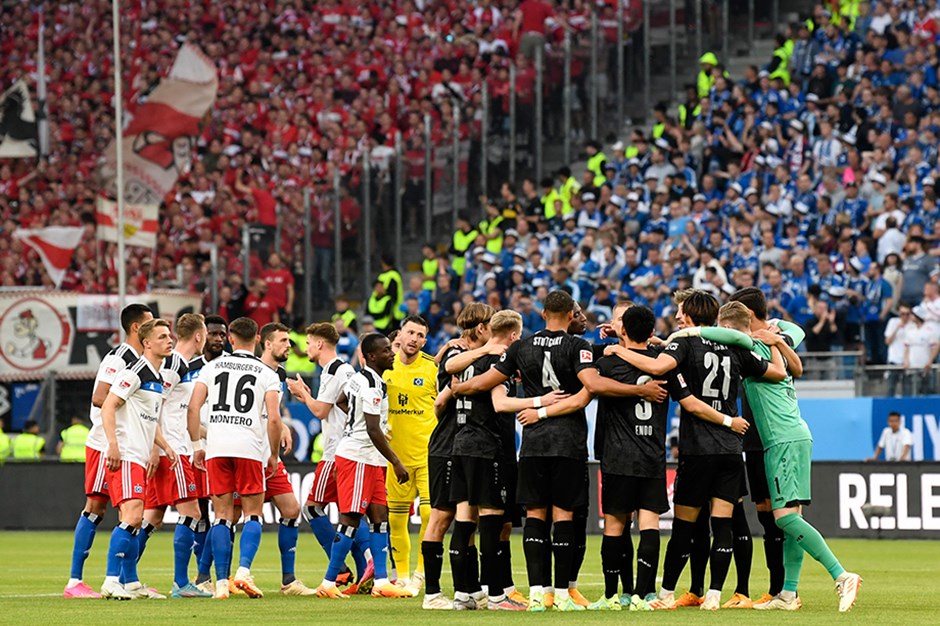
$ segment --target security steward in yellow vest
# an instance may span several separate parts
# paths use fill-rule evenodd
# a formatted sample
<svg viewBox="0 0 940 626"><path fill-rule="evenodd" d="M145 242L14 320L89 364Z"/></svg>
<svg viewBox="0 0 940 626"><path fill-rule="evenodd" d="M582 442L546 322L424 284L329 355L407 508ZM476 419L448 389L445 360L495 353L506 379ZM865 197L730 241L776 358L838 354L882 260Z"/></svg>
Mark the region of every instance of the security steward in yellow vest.
<svg viewBox="0 0 940 626"><path fill-rule="evenodd" d="M58 452L60 461L65 462L84 462L86 458L85 455L85 444L90 430L78 416L72 418L71 425L60 433L61 440L58 445Z"/></svg>
<svg viewBox="0 0 940 626"><path fill-rule="evenodd" d="M465 256L467 252L473 244L479 233L471 224L469 214L465 211L460 211L457 218L456 229L452 238L452 242L449 252L453 257L451 265L455 273L460 277L464 276L466 263Z"/></svg>
<svg viewBox="0 0 940 626"><path fill-rule="evenodd" d="M423 276L422 289L426 291L433 291L436 287L436 281L440 266L436 251L432 244L426 243L422 248L422 252L423 258L421 267Z"/></svg>
<svg viewBox="0 0 940 626"><path fill-rule="evenodd" d="M585 150L588 156L586 164L586 170L592 173L594 186L599 187L604 184L606 178L604 172L604 166L607 160L606 155L602 152L600 143L595 140L590 140L585 145Z"/></svg>
<svg viewBox="0 0 940 626"><path fill-rule="evenodd" d="M380 280L376 280L374 284L373 290L367 302L367 313L373 317L376 330L383 333L387 333L394 329L394 313L395 305L394 301L390 295L386 293L384 283Z"/></svg>
<svg viewBox="0 0 940 626"><path fill-rule="evenodd" d="M701 113L700 99L698 98L697 91L694 85L688 84L686 87L686 102L678 104L678 121L680 126L686 130L690 130L695 120Z"/></svg>
<svg viewBox="0 0 940 626"><path fill-rule="evenodd" d="M505 221L501 211L498 206L491 202L487 202L486 207L486 219L480 221L478 228L479 232L485 236L487 240L485 246L487 251L498 255L502 252L503 234L502 223Z"/></svg>
<svg viewBox="0 0 940 626"><path fill-rule="evenodd" d="M3 420L0 420L0 466L10 457L12 450L12 440L3 429Z"/></svg>
<svg viewBox="0 0 940 626"><path fill-rule="evenodd" d="M336 311L331 318L331 322L335 324L336 320L342 320L346 328L350 329L354 334L358 334L358 324L357 317L354 311L349 308L349 298L345 294L335 297L335 303Z"/></svg>
<svg viewBox="0 0 940 626"><path fill-rule="evenodd" d="M560 217L556 203L561 203L563 206L563 200L558 190L554 188L554 180L550 177L546 177L541 181L542 193L540 200L543 206L543 215L545 219L549 221Z"/></svg>
<svg viewBox="0 0 940 626"><path fill-rule="evenodd" d="M557 179L560 183L559 192L562 202L562 215L567 215L572 212L571 199L579 193L580 185L576 178L572 175L571 168L564 166L557 171Z"/></svg>
<svg viewBox="0 0 940 626"><path fill-rule="evenodd" d="M768 67L769 77L770 80L780 79L784 87L788 87L790 82L789 63L789 56L786 50L786 39L781 33L776 36L776 47L773 52L773 57Z"/></svg>
<svg viewBox="0 0 940 626"><path fill-rule="evenodd" d="M699 61L701 68L697 76L696 84L697 94L700 99L708 97L710 90L714 84L715 80L711 70L718 65L718 60L715 54L711 52L707 52L701 56Z"/></svg>
<svg viewBox="0 0 940 626"><path fill-rule="evenodd" d="M378 280L382 282L385 288L385 293L391 297L394 305L394 315L396 322L404 318L404 313L401 309L404 301L404 293L403 280L400 273L394 266L394 259L392 254L388 253L383 253L380 258L380 264L382 272L378 275Z"/></svg>
<svg viewBox="0 0 940 626"><path fill-rule="evenodd" d="M30 420L26 422L23 432L13 440L13 460L18 461L37 461L41 459L41 454L45 444L45 440L39 436L39 427L36 421Z"/></svg>
<svg viewBox="0 0 940 626"><path fill-rule="evenodd" d="M321 460L324 452L324 436L322 430L315 438L311 447L311 461L315 464Z"/></svg>

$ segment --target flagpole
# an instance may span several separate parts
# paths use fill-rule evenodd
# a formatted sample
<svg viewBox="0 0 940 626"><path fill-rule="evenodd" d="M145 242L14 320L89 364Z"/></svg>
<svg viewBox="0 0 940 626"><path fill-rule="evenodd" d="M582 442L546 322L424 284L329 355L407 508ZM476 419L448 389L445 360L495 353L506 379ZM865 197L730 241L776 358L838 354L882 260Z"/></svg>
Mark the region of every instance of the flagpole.
<svg viewBox="0 0 940 626"><path fill-rule="evenodd" d="M41 2L40 6L38 40L38 54L37 65L39 74L37 84L38 113L37 117L38 125L39 152L41 157L49 156L49 126L47 114L47 82L44 43L44 14L45 4Z"/></svg>
<svg viewBox="0 0 940 626"><path fill-rule="evenodd" d="M122 72L120 48L120 26L118 6L118 0L112 0L114 88L115 130L117 224L117 239L118 251L116 263L118 272L118 310L122 312L125 306L126 296L125 229L124 211L125 205L123 171L123 113ZM123 329L119 329L121 333L123 340Z"/></svg>

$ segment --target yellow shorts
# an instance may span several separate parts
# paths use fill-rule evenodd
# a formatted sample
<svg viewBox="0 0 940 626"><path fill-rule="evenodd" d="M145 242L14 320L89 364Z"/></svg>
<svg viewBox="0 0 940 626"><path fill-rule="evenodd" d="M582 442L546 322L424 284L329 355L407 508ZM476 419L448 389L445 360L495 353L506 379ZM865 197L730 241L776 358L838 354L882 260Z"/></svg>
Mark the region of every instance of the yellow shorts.
<svg viewBox="0 0 940 626"><path fill-rule="evenodd" d="M405 483L399 484L394 472L390 467L386 477L387 493L387 500L390 505L394 503L410 505L415 499L420 497L420 505L430 504L429 491L429 477L427 464L416 467L407 467L409 478Z"/></svg>

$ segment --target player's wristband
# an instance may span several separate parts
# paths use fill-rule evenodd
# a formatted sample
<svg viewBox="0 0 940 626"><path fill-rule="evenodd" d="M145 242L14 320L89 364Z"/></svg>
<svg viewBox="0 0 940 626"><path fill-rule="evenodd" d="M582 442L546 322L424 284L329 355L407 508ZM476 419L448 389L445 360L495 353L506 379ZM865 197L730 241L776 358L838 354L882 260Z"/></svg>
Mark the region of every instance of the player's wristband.
<svg viewBox="0 0 940 626"><path fill-rule="evenodd" d="M733 418L729 416L725 416L723 420L723 425L728 428L731 428L733 423Z"/></svg>
<svg viewBox="0 0 940 626"><path fill-rule="evenodd" d="M534 408L538 409L542 407L542 403L541 398L540 396L537 396L533 398L533 408Z"/></svg>
<svg viewBox="0 0 940 626"><path fill-rule="evenodd" d="M547 409L544 407L537 409L537 415L540 420L548 418L547 413Z"/></svg>
<svg viewBox="0 0 940 626"><path fill-rule="evenodd" d="M195 441L191 441L192 446L194 451L199 451L203 449L203 445L200 439Z"/></svg>

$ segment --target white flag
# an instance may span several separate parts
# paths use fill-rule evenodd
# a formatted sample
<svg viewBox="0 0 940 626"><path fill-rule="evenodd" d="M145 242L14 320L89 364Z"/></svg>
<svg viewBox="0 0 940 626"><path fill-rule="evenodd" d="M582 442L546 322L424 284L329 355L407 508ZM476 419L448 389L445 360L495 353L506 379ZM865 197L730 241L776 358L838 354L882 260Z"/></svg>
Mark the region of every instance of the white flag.
<svg viewBox="0 0 940 626"><path fill-rule="evenodd" d="M124 230L125 244L150 248L155 248L158 228L158 204L134 204L126 203L124 209ZM96 218L98 238L104 241L118 242L117 223L118 225L117 202L98 197Z"/></svg>
<svg viewBox="0 0 940 626"><path fill-rule="evenodd" d="M84 229L80 227L51 226L39 229L18 229L14 231L13 236L21 240L36 251L41 258L47 272L58 288L71 263L74 252L82 240Z"/></svg>

